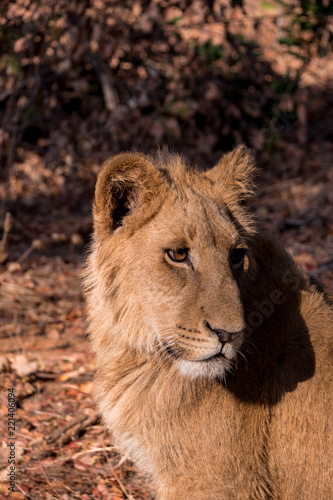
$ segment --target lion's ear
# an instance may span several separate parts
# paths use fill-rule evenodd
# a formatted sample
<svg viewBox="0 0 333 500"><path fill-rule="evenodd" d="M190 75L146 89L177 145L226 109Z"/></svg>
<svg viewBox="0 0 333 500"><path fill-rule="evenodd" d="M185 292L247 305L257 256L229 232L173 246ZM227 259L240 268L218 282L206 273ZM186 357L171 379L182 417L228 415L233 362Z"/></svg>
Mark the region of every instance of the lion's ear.
<svg viewBox="0 0 333 500"><path fill-rule="evenodd" d="M95 229L100 230L106 230L110 233L122 225L126 216L136 213L145 204L150 200L154 192L160 183L160 178L156 169L149 159L145 155L137 153L122 153L106 161L103 166L98 177L95 190L94 217Z"/></svg>
<svg viewBox="0 0 333 500"><path fill-rule="evenodd" d="M254 191L253 179L255 171L255 161L253 156L245 146L241 145L222 157L218 164L205 174L209 178L216 184L218 190L219 185L225 194L226 187L231 196L235 196L239 203L243 204L253 197Z"/></svg>

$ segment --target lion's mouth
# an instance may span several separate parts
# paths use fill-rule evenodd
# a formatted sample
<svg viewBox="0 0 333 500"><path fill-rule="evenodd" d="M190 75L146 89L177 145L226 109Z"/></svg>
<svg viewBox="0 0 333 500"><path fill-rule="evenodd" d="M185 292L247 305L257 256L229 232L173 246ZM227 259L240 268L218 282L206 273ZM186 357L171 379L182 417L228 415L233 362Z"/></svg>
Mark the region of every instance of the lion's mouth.
<svg viewBox="0 0 333 500"><path fill-rule="evenodd" d="M221 350L220 352L210 357L205 359L204 361L208 362L216 359L226 359L226 358L222 352Z"/></svg>
<svg viewBox="0 0 333 500"><path fill-rule="evenodd" d="M208 358L207 357L205 361L223 360L228 361L234 359L237 355L238 350L240 346L236 346L232 343L224 342L221 347L220 352L219 352Z"/></svg>
<svg viewBox="0 0 333 500"><path fill-rule="evenodd" d="M187 361L199 362L203 362L207 364L214 362L221 361L227 362L235 358L237 354L238 348L230 342L221 342L220 351L210 356L209 357L209 353L207 357L202 356L198 359L191 359L187 358ZM175 359L186 359L186 353L181 349L180 349L178 345L176 350L175 346L171 346L164 340L162 340L162 344L164 347L166 353L171 357Z"/></svg>

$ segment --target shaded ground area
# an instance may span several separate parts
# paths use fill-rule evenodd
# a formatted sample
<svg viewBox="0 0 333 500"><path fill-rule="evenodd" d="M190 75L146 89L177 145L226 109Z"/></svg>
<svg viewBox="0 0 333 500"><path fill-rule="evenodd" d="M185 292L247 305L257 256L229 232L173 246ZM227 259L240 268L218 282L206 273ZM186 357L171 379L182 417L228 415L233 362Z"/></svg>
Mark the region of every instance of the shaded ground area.
<svg viewBox="0 0 333 500"><path fill-rule="evenodd" d="M221 154L241 142L247 143L258 157L258 198L253 208L263 227L273 232L301 266L333 290L333 122L332 57L329 52L321 59L314 55L306 64L277 41L286 22L280 10L268 2L244 2L246 12L225 2L104 1L50 2L42 6L32 1L4 2L0 33L3 50L0 60L0 106L1 124L0 220L3 237L0 246L0 332L2 351L0 358L1 413L0 418L0 494L3 498L52 499L149 499L147 486L131 462L120 463L121 457L101 425L92 398L93 362L85 335L84 310L80 286L80 273L91 230L91 202L96 175L103 159L122 150L148 151L163 143L205 168L212 166ZM9 470L7 390L14 386L17 400L15 439L16 492L9 492L6 481Z"/></svg>

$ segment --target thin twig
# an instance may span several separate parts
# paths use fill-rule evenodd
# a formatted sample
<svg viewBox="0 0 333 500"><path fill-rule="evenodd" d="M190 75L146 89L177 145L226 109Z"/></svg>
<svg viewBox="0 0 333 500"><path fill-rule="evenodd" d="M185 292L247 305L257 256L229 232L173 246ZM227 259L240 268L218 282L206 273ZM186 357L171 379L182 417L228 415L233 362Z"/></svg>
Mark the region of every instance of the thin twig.
<svg viewBox="0 0 333 500"><path fill-rule="evenodd" d="M40 465L41 468L46 478L48 484L51 488L56 497L60 499L60 497L55 490L51 482L50 481L46 472L43 465Z"/></svg>
<svg viewBox="0 0 333 500"><path fill-rule="evenodd" d="M122 492L128 500L135 500L135 498L129 493L128 492L120 479L115 471L113 466L109 458L105 452L105 447L104 450L104 455L107 462L109 466L111 472L111 476L114 478Z"/></svg>
<svg viewBox="0 0 333 500"><path fill-rule="evenodd" d="M88 450L84 450L75 454L70 458L71 460L76 459L80 456L87 454L100 452L113 451L119 452L118 448L113 446L109 447L104 447L93 448Z"/></svg>

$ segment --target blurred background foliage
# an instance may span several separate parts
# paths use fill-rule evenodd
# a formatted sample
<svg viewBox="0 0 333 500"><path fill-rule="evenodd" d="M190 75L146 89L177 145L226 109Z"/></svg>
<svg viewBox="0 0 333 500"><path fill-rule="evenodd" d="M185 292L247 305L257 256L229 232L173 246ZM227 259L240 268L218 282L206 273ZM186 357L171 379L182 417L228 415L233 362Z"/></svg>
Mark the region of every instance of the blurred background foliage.
<svg viewBox="0 0 333 500"><path fill-rule="evenodd" d="M126 150L148 151L165 144L172 150L183 153L192 161L206 168L214 163L224 152L243 141L256 152L264 172L270 179L303 175L312 167L308 165L309 149L320 143L324 152L333 137L333 128L330 111L333 99L331 82L333 73L332 36L333 3L325 0L243 0L51 0L47 2L35 0L3 0L0 9L0 163L1 221L9 209L18 220L26 206L32 214L41 214L41 200L54 200L65 214L80 211L90 217L90 201L96 174L102 161L111 155Z"/></svg>
<svg viewBox="0 0 333 500"><path fill-rule="evenodd" d="M271 147L281 132L287 133L297 116L297 93L302 75L313 59L326 56L332 49L332 2L313 0L249 2L235 1L192 1L140 0L136 1L92 0L39 2L35 0L4 0L1 7L0 39L2 50L0 66L1 165L9 167L15 158L18 146L40 152L50 167L59 166L70 155L74 164L92 154L106 155L126 149L146 150L163 142L203 160L242 141L259 150ZM268 19L270 34L276 26L276 42L281 45L282 52L291 55L285 71L278 72L263 53L264 34L258 32ZM261 14L254 7L260 3Z"/></svg>

